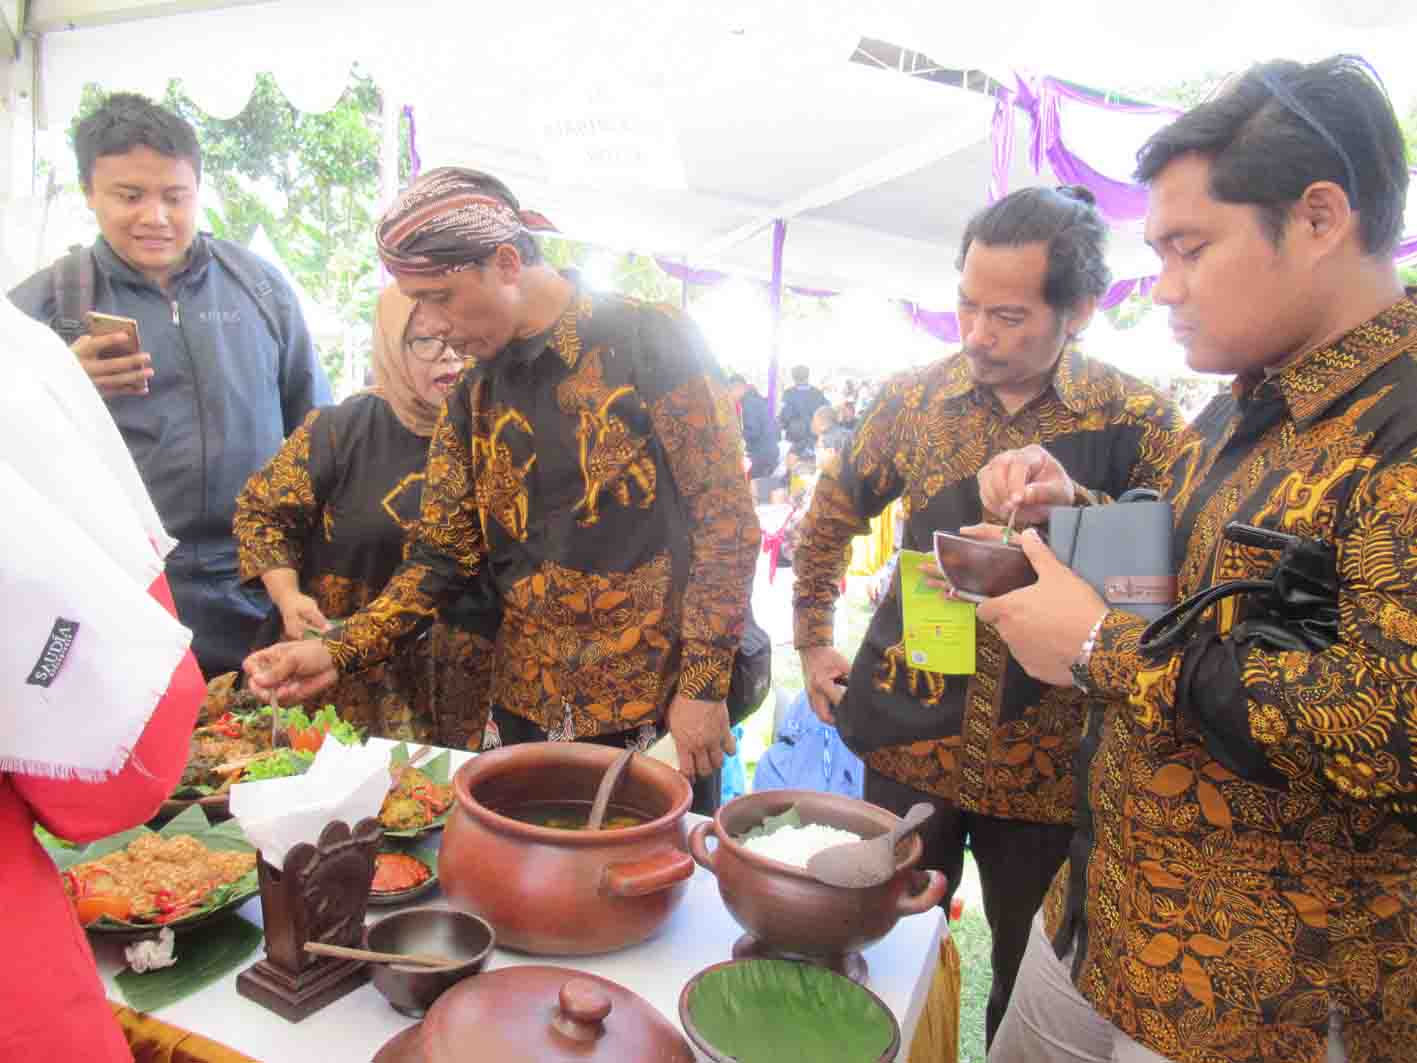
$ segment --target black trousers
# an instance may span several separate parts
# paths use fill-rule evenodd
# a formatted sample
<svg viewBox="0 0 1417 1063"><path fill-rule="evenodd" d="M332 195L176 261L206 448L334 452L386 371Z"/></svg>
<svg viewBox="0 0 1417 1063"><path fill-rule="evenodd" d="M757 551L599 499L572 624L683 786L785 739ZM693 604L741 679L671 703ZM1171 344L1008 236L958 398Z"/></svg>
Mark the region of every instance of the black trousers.
<svg viewBox="0 0 1417 1063"><path fill-rule="evenodd" d="M494 705L490 719L496 724L501 746L546 741L549 736L543 727ZM695 777L692 781L693 802L690 811L698 814L713 817L720 806L722 787L722 772L720 768L707 777ZM620 748L639 747L639 732L635 731L610 733L576 740Z"/></svg>
<svg viewBox="0 0 1417 1063"><path fill-rule="evenodd" d="M964 812L948 801L897 782L868 768L865 779L864 798L901 816L915 802L928 802L936 811L919 832L924 844L921 868L942 870L950 879L942 905L947 911L961 876L966 845L973 852L980 876L985 916L991 931L992 984L986 1010L986 1051L1002 1021L1029 938L1031 924L1052 879L1066 857L1073 827L1003 819Z"/></svg>

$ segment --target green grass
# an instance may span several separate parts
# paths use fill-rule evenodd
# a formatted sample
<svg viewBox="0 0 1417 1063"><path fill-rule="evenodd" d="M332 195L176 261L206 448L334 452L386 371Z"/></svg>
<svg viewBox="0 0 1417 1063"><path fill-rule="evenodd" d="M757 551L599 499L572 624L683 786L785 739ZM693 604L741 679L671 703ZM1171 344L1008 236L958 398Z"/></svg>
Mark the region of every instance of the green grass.
<svg viewBox="0 0 1417 1063"><path fill-rule="evenodd" d="M985 1063L985 1013L992 980L991 935L979 897L978 873L972 855L967 852L959 891L967 898L961 918L950 925L961 960L960 1028L959 1063Z"/></svg>

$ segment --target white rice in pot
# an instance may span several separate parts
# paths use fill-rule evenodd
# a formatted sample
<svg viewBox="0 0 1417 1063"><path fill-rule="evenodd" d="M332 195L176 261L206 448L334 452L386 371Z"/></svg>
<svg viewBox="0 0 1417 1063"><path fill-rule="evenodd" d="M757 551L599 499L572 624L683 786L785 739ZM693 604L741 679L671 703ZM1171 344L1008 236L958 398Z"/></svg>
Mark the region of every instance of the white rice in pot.
<svg viewBox="0 0 1417 1063"><path fill-rule="evenodd" d="M819 824L808 824L798 827L783 826L770 834L742 842L743 846L753 852L792 866L805 869L808 859L819 851L838 845L862 840L859 834Z"/></svg>

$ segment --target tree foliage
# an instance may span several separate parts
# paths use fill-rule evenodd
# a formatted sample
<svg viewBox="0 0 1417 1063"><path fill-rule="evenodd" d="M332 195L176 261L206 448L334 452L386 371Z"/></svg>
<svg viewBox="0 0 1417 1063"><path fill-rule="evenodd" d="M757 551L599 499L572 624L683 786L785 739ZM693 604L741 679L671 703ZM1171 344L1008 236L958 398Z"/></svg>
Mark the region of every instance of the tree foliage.
<svg viewBox="0 0 1417 1063"><path fill-rule="evenodd" d="M373 239L374 215L380 192L379 161L383 119L381 94L373 81L356 70L338 104L326 114L307 114L294 109L269 74L259 75L248 106L233 119L214 119L194 103L177 80L170 81L162 103L188 120L195 127L203 152L203 179L217 191L222 204L220 212L209 210L204 223L216 235L246 245L261 226L304 290L351 326L371 323L378 284L378 263ZM87 86L76 122L98 107L106 95L99 86ZM322 351L327 370L335 372L344 355L339 349ZM408 175L408 151L401 154L401 179Z"/></svg>

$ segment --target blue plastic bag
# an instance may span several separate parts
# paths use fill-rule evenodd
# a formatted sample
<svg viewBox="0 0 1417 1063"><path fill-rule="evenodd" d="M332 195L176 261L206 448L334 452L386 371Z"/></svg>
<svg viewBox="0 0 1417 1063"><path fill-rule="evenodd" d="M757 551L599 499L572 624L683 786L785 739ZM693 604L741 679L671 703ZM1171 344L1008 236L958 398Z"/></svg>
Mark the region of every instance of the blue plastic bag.
<svg viewBox="0 0 1417 1063"><path fill-rule="evenodd" d="M774 742L763 755L756 768L753 788L755 792L776 789L803 789L836 793L860 799L864 791L864 764L844 743L835 728L820 721L810 708L805 690L795 698L785 713Z"/></svg>

